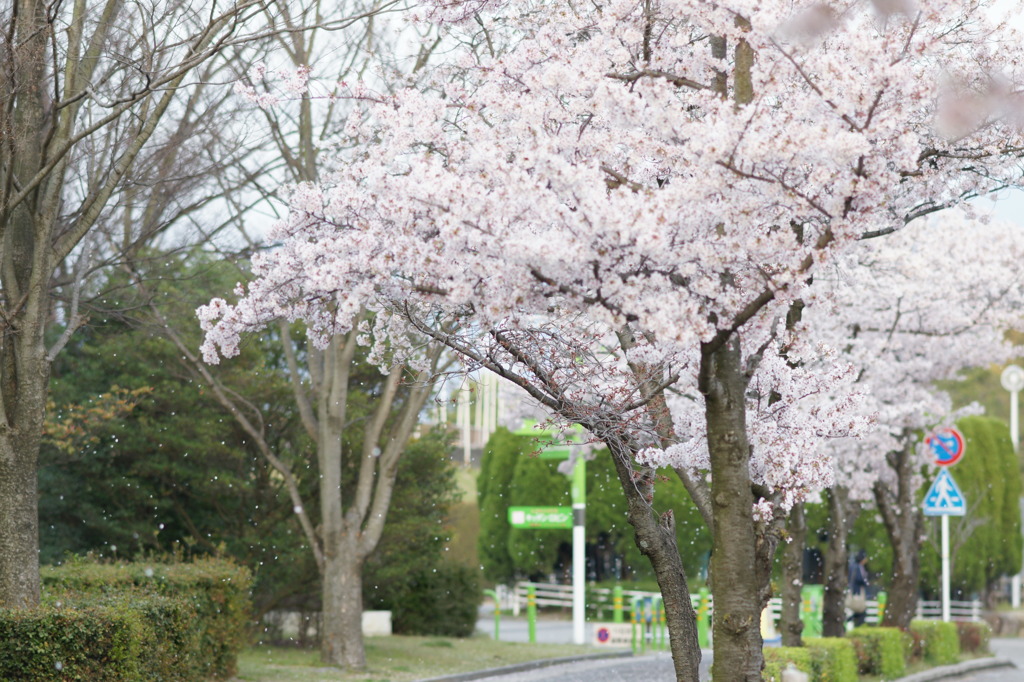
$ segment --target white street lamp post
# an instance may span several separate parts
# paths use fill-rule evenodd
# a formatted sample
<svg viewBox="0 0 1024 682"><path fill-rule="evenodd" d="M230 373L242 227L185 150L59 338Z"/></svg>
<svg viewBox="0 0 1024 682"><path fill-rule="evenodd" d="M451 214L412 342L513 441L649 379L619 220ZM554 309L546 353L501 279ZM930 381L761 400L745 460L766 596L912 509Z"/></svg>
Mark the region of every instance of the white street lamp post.
<svg viewBox="0 0 1024 682"><path fill-rule="evenodd" d="M1010 393L1010 423L1011 437L1015 453L1019 451L1019 446L1018 395L1024 387L1024 369L1015 365L1008 365L1001 374L1001 386ZM1014 608L1018 608L1021 603L1021 574L1012 577L1011 586L1011 603Z"/></svg>

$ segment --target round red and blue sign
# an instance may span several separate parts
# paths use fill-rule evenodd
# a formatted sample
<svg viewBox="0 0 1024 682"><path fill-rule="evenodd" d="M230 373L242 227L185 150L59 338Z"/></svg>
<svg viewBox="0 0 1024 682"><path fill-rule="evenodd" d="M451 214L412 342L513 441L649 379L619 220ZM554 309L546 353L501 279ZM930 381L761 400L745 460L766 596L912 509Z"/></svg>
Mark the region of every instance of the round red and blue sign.
<svg viewBox="0 0 1024 682"><path fill-rule="evenodd" d="M963 456L966 448L963 435L955 428L940 428L935 431L924 440L932 455L934 464L941 466L950 466L957 463Z"/></svg>

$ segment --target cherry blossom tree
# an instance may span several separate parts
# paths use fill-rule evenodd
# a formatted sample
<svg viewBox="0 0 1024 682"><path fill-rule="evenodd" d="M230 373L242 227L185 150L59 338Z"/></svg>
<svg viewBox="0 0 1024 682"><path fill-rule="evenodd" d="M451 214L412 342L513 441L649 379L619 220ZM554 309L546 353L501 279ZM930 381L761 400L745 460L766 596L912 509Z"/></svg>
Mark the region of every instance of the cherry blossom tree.
<svg viewBox="0 0 1024 682"><path fill-rule="evenodd" d="M886 239L864 242L816 279L832 298L832 304L809 311L809 324L832 341L859 370L858 383L867 393L861 405L876 421L861 439L834 441L837 488L830 491L833 528L831 535L843 536L842 522L860 502L873 501L880 514L894 550L884 623L906 628L916 610L920 548L925 529L918 494L928 471L934 468L922 438L935 427L951 425L963 411L954 412L949 397L935 382L953 378L964 368L1005 362L1015 354L1005 331L1020 327L1019 312L1024 301L1024 281L1018 265L1024 254L1024 238L1016 226L1004 223L983 224L956 211L919 222ZM835 543L826 557L826 624L841 634L847 562L843 543Z"/></svg>
<svg viewBox="0 0 1024 682"><path fill-rule="evenodd" d="M271 236L280 246L255 260L256 279L233 306L220 299L201 309L207 360L235 353L241 335L280 318L305 320L317 345L352 329L364 307L378 311L365 343L399 342L409 327L458 351L470 369L486 368L516 383L563 422L579 424L612 452L641 551L651 559L665 598L677 678L696 681L699 658L693 613L673 536L671 511L656 511L653 466L673 465L712 529L715 547L710 571L715 600L715 677L759 681L762 664L759 615L770 594L769 569L785 510L834 480L825 442L865 428L854 385L857 371L811 333L802 312L819 304L811 284L819 267L860 239L895 232L912 220L1012 182L1022 139L1014 121L996 107L1018 79L1020 44L1007 26L988 24L982 4L935 0L913 7L862 3L618 1L603 3L436 2L425 18L438 22L469 20L510 38L507 52L456 52L425 89L399 89L384 95L352 83L347 95L365 104L349 116L335 174L293 189L290 215Z"/></svg>

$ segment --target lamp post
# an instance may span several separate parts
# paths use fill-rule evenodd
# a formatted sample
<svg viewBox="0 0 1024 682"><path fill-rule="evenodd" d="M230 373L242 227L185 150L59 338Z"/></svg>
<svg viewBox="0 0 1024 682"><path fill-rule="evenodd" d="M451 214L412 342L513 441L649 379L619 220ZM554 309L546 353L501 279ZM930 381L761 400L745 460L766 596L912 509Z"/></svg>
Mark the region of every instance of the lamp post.
<svg viewBox="0 0 1024 682"><path fill-rule="evenodd" d="M1002 387L1010 393L1010 423L1011 437L1015 453L1019 453L1019 446L1018 395L1024 387L1024 369L1015 365L1009 365L1003 371L1000 378ZM1014 608L1018 608L1021 603L1021 574L1012 577L1011 586L1011 603Z"/></svg>

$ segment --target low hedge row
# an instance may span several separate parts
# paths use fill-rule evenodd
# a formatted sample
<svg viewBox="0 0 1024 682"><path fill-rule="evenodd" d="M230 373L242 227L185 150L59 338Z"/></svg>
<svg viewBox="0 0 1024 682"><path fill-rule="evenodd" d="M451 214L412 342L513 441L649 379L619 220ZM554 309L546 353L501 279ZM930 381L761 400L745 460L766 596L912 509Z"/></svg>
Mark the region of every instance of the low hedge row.
<svg viewBox="0 0 1024 682"><path fill-rule="evenodd" d="M921 642L920 656L926 662L932 665L948 665L958 661L960 652L960 640L957 625L951 622L916 620L911 622L910 630L915 640Z"/></svg>
<svg viewBox="0 0 1024 682"><path fill-rule="evenodd" d="M853 642L857 655L860 672L865 674L878 675L885 679L894 679L903 675L911 649L911 636L897 628L861 626L848 633L847 638Z"/></svg>
<svg viewBox="0 0 1024 682"><path fill-rule="evenodd" d="M198 648L199 633L195 611L186 600L141 594L109 595L103 599L57 600L49 598L37 609L0 612L0 680L116 681L139 680L183 680L200 679L194 655Z"/></svg>
<svg viewBox="0 0 1024 682"><path fill-rule="evenodd" d="M0 612L0 679L62 680L162 680L187 682L230 678L237 670L237 652L246 644L250 610L249 593L252 578L248 570L229 562L208 559L186 564L132 564L110 565L77 562L43 569L43 605L38 609Z"/></svg>
<svg viewBox="0 0 1024 682"><path fill-rule="evenodd" d="M857 682L857 666L853 643L843 638L808 638L803 647L782 647L765 649L765 666L763 678L766 682L781 682L782 672L791 664L797 669L809 674L813 682Z"/></svg>
<svg viewBox="0 0 1024 682"><path fill-rule="evenodd" d="M947 623L921 620L912 622L910 632L903 632L896 628L880 627L858 627L842 638L808 638L803 647L781 647L764 649L765 665L763 679L767 682L780 682L784 670L790 665L809 675L812 682L856 682L859 674L878 676L882 679L891 680L903 676L909 660L922 660L934 666L956 663L962 650L977 653L987 653L990 630L987 625L980 623Z"/></svg>

